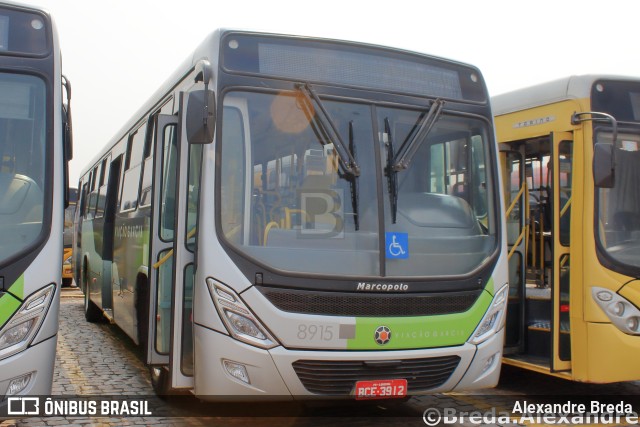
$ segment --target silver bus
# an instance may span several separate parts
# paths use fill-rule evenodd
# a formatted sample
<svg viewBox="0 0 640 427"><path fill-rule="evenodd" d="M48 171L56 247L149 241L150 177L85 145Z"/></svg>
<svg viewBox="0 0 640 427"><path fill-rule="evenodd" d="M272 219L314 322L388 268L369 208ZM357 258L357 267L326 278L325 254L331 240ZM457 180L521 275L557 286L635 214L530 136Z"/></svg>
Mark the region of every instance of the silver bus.
<svg viewBox="0 0 640 427"><path fill-rule="evenodd" d="M73 263L77 282L84 291L87 321L110 319L142 347L158 394L186 389L205 400L349 398L358 399L401 398L415 394L495 386L500 372L505 311L508 289L498 165L489 100L482 74L472 66L407 51L344 41L229 30L215 30L85 168L80 179Z"/></svg>
<svg viewBox="0 0 640 427"><path fill-rule="evenodd" d="M63 222L67 191L68 162L71 158L70 86L61 73L60 49L55 26L50 15L43 10L2 1L0 5L0 402L6 397L21 395L46 395L51 391L57 339L59 298L63 244Z"/></svg>

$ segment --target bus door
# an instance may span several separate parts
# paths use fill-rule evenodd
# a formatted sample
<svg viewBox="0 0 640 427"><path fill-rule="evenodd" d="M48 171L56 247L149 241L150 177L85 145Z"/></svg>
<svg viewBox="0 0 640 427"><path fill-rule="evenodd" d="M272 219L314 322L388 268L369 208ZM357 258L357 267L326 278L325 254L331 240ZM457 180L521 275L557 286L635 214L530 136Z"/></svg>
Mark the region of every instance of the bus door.
<svg viewBox="0 0 640 427"><path fill-rule="evenodd" d="M150 254L152 265L150 276L150 291L148 353L147 362L158 372L161 390L171 388L176 389L193 387L192 302L192 295L195 272L194 266L195 216L198 189L189 178L196 173L189 163L192 157L200 159L192 153L197 147L191 148L182 135L177 116L158 115L157 124L154 170L153 225L152 247Z"/></svg>
<svg viewBox="0 0 640 427"><path fill-rule="evenodd" d="M528 238L528 196L525 174L524 147L520 146L520 151L514 151L510 146L504 145L500 149L504 173L504 188L506 211L509 275L509 297L507 313L505 341L505 354L522 353L525 349L525 332L526 324L525 320L526 250Z"/></svg>
<svg viewBox="0 0 640 427"><path fill-rule="evenodd" d="M156 134L152 206L153 205L151 246L150 250L148 327L147 348L147 363L159 372L155 381L161 381L160 391L165 390L169 384L172 361L172 335L174 319L174 294L182 291L182 280L175 280L175 275L180 269L177 265L181 257L180 247L176 244L179 240L176 228L180 227L179 203L180 199L180 173L181 147L179 135L178 116L159 114L156 121Z"/></svg>
<svg viewBox="0 0 640 427"><path fill-rule="evenodd" d="M551 330L552 340L550 363L552 371L566 371L571 369L570 312L570 303L569 299L570 291L570 218L571 206L573 134L566 132L554 132L551 136L552 145L551 174L552 183L551 187L552 205L552 238L553 242L552 253L552 284L551 288L552 308Z"/></svg>
<svg viewBox="0 0 640 427"><path fill-rule="evenodd" d="M100 189L98 204L98 209L104 211L99 214L104 215L103 238L103 288L102 305L103 309L112 309L117 300L114 301L113 294L114 280L119 280L117 275L113 274L115 224L118 193L120 186L121 163L122 155L111 161L111 155L104 164L103 168L107 168L104 173L106 187Z"/></svg>
<svg viewBox="0 0 640 427"><path fill-rule="evenodd" d="M178 161L178 116L159 114L156 119L155 130L153 186L150 246L148 312L138 317L147 317L148 324L147 349L147 363L152 366L168 366L171 336L171 317L173 278L173 248L175 239L176 197Z"/></svg>

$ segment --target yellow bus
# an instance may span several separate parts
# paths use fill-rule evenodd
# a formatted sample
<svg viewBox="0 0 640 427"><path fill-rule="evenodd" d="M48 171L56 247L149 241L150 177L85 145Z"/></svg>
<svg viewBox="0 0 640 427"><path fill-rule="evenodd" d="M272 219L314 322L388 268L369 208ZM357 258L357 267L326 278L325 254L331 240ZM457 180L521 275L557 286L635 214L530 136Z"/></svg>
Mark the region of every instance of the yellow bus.
<svg viewBox="0 0 640 427"><path fill-rule="evenodd" d="M496 132L501 154L509 247L510 286L505 344L505 363L577 381L603 383L640 379L640 263L640 79L590 75L570 77L493 97Z"/></svg>
<svg viewBox="0 0 640 427"><path fill-rule="evenodd" d="M63 242L63 253L62 276L62 286L68 287L73 285L72 257L73 251L73 222L77 201L77 196L78 190L75 188L69 188L69 205L65 208L64 217Z"/></svg>

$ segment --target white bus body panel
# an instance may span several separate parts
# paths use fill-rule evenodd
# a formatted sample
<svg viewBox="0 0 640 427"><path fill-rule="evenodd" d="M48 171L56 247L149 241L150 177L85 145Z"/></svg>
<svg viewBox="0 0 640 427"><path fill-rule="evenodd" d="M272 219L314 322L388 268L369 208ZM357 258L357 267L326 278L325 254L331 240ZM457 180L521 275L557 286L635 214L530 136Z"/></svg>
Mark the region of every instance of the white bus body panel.
<svg viewBox="0 0 640 427"><path fill-rule="evenodd" d="M0 396L5 396L10 383L12 379L18 378L31 372L35 372L26 388L20 392L20 395L38 395L42 396L51 394L53 376L55 361L55 355L57 343L57 336L54 336L49 339L31 347L6 359L0 360L0 372L4 373L0 379ZM54 323L48 315L45 324Z"/></svg>

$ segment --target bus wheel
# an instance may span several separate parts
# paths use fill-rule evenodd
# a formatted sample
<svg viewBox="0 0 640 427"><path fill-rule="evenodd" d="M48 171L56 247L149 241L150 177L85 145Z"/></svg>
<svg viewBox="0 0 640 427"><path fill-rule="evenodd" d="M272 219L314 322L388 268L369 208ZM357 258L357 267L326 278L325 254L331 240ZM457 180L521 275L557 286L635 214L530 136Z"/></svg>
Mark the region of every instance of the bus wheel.
<svg viewBox="0 0 640 427"><path fill-rule="evenodd" d="M102 313L99 307L94 303L90 299L89 295L90 291L90 287L88 281L84 280L85 285L84 294L84 306L85 318L87 322L93 323L100 322L103 318ZM88 265L85 270L87 272ZM87 276L86 272L84 276Z"/></svg>
<svg viewBox="0 0 640 427"><path fill-rule="evenodd" d="M156 394L161 398L166 398L166 396L170 394L169 379L169 373L164 367L158 366L149 366L152 386Z"/></svg>

